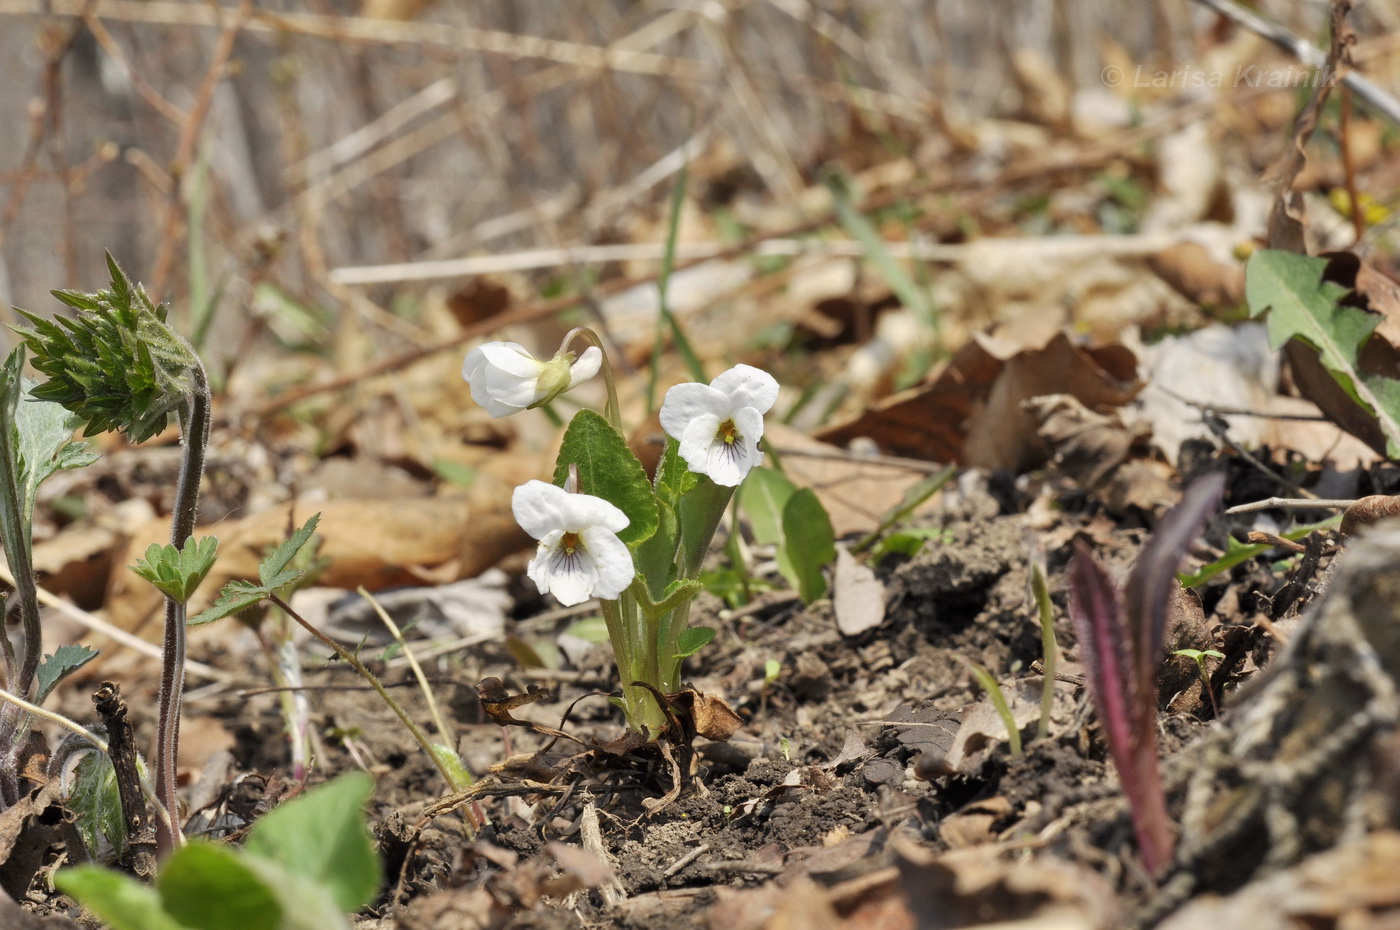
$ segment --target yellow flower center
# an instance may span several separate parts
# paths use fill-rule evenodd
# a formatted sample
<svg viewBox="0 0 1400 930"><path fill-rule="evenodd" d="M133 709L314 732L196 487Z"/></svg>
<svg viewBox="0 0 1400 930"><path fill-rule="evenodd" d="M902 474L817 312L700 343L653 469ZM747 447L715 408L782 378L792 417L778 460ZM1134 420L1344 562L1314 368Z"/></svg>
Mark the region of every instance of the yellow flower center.
<svg viewBox="0 0 1400 930"><path fill-rule="evenodd" d="M738 431L736 426L732 420L727 420L719 426L718 434L726 444L732 444L738 439Z"/></svg>
<svg viewBox="0 0 1400 930"><path fill-rule="evenodd" d="M568 532L562 536L560 543L560 547L564 552L567 557L572 557L580 544L578 533Z"/></svg>

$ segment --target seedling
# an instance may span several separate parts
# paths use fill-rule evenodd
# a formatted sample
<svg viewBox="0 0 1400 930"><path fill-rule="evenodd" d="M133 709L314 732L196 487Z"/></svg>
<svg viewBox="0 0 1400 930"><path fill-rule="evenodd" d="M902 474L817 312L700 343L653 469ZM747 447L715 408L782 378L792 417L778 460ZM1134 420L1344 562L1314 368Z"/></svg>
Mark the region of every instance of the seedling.
<svg viewBox="0 0 1400 930"><path fill-rule="evenodd" d="M1206 668L1205 661L1207 657L1219 659L1224 659L1225 655L1217 650L1180 649L1173 652L1173 655L1182 656L1194 662L1197 668L1200 681L1212 707L1212 716L1219 717L1219 710Z"/></svg>
<svg viewBox="0 0 1400 930"><path fill-rule="evenodd" d="M1053 708L1055 678L1058 652L1055 638L1052 608L1046 580L1042 553L1037 551L1031 562L1030 589L1037 608L1042 640L1042 664L1043 670L1041 710L1037 728L1037 739L1048 738L1050 720Z"/></svg>
<svg viewBox="0 0 1400 930"><path fill-rule="evenodd" d="M1009 704L998 682L985 667L971 662L966 662L969 670L978 684L988 695L1003 722L1007 732L1009 750L1012 758L1017 760L1022 754L1022 742L1020 732Z"/></svg>
<svg viewBox="0 0 1400 930"><path fill-rule="evenodd" d="M1089 674L1090 688L1112 759L1127 797L1143 863L1151 873L1160 872L1173 858L1173 839L1160 775L1156 744L1158 683L1169 600L1175 572L1189 544L1200 533L1223 491L1224 477L1215 475L1198 480L1186 491L1181 502L1163 517L1131 572L1121 596L1108 573L1081 539L1076 541L1069 574L1071 615Z"/></svg>
<svg viewBox="0 0 1400 930"><path fill-rule="evenodd" d="M231 928L283 928L287 930L349 930L345 915L370 902L379 887L381 871L362 809L374 785L369 775L356 772L308 792L255 821L244 849L202 841L188 842L165 861L153 887L121 873L91 865L60 871L53 879L58 888L76 899L114 930L227 930Z"/></svg>
<svg viewBox="0 0 1400 930"><path fill-rule="evenodd" d="M166 594L166 610L157 729L156 794L167 810L176 812L175 773L186 644L186 601L212 564L218 543L211 539L191 542L210 423L210 393L203 365L191 345L166 324L167 306L154 304L108 254L111 288L88 295L74 291L53 291L55 297L78 312L75 318L57 317L55 322L19 310L34 327L17 329L33 356L32 366L50 379L33 390L34 396L59 403L86 423L85 436L111 430L125 431L133 442L143 442L163 432L173 415L180 422L183 456L175 498L170 546L153 546L134 569ZM178 831L158 821L156 842L165 855L179 842Z"/></svg>

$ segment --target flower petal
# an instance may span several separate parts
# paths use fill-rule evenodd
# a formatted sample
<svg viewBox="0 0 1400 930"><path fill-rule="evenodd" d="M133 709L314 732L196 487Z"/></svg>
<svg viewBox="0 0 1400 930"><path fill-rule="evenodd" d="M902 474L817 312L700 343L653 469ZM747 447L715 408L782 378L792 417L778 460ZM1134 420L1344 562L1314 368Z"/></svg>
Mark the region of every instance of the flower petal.
<svg viewBox="0 0 1400 930"><path fill-rule="evenodd" d="M730 487L736 486L742 482L751 468L761 460L762 455L757 450L754 439L737 433L733 442L726 442L721 438L717 439L710 448L705 472L715 484Z"/></svg>
<svg viewBox="0 0 1400 930"><path fill-rule="evenodd" d="M542 540L552 532L557 531L561 533L566 530L565 521L570 495L562 489L539 480L531 480L515 488L512 497L512 510L518 524L532 537Z"/></svg>
<svg viewBox="0 0 1400 930"><path fill-rule="evenodd" d="M590 346L582 354L570 367L570 378L568 389L572 389L582 382L596 375L600 369L603 360L602 351L596 346Z"/></svg>
<svg viewBox="0 0 1400 930"><path fill-rule="evenodd" d="M619 596L631 583L635 575L635 568L631 554L626 545L620 541L616 534L600 527L593 527L580 532L579 537L587 554L592 560L597 579L591 595L611 600Z"/></svg>
<svg viewBox="0 0 1400 930"><path fill-rule="evenodd" d="M562 511L563 521L561 525L566 531L580 533L592 527L600 527L613 533L620 532L630 524L630 520L624 512L610 502L598 497L582 493L566 494Z"/></svg>
<svg viewBox="0 0 1400 930"><path fill-rule="evenodd" d="M691 382L674 386L667 391L660 412L660 421L666 433L680 441L690 425L697 417L708 416L714 418L715 426L724 419L728 418L732 410L730 398L724 393L706 385Z"/></svg>
<svg viewBox="0 0 1400 930"><path fill-rule="evenodd" d="M691 471L700 474L708 474L712 447L718 442L723 443L717 437L720 421L718 417L712 414L701 414L691 419L685 424L683 432L677 438L679 442L679 454Z"/></svg>
<svg viewBox="0 0 1400 930"><path fill-rule="evenodd" d="M718 376L711 383L711 387L726 394L735 408L744 407L752 407L760 414L766 413L777 400L779 389L777 381L768 373L755 367L743 364L739 364Z"/></svg>
<svg viewBox="0 0 1400 930"><path fill-rule="evenodd" d="M502 342L490 342L478 347L484 357L492 366L519 378L537 378L543 363L536 359L522 346L516 343Z"/></svg>
<svg viewBox="0 0 1400 930"><path fill-rule="evenodd" d="M595 561L584 551L576 548L572 555L567 554L557 545L549 555L547 566L540 573L547 583L541 586L539 579L535 579L541 590L551 594L564 606L572 606L583 602L592 597L597 586L597 571Z"/></svg>

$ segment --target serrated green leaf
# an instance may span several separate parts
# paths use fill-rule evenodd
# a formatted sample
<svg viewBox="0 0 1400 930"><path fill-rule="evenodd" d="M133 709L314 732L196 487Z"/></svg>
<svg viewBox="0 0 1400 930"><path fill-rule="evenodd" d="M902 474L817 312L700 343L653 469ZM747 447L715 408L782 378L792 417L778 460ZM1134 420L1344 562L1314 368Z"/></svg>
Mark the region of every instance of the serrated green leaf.
<svg viewBox="0 0 1400 930"><path fill-rule="evenodd" d="M688 628L680 633L677 642L677 653L672 657L677 658L685 658L693 655L713 640L716 634L716 630L708 627L699 626Z"/></svg>
<svg viewBox="0 0 1400 930"><path fill-rule="evenodd" d="M110 288L90 295L69 291L53 291L55 298L79 311L76 318L61 316L49 321L19 309L31 328L15 327L33 355L33 367L49 379L34 390L34 396L61 404L86 422L85 436L108 430L125 430L134 441L145 441L165 429L170 417L184 406L193 393L199 361L189 344L165 325L166 307L154 305L141 287L133 284L109 254Z"/></svg>
<svg viewBox="0 0 1400 930"><path fill-rule="evenodd" d="M89 662L99 654L97 650L78 644L66 644L58 647L52 655L46 655L39 666L36 677L37 683L37 695L34 701L40 705L64 677Z"/></svg>
<svg viewBox="0 0 1400 930"><path fill-rule="evenodd" d="M307 520L305 524L259 562L259 577L265 587L273 590L289 582L276 580L312 536L319 522L321 514L317 513Z"/></svg>
<svg viewBox="0 0 1400 930"><path fill-rule="evenodd" d="M241 855L232 848L194 839L173 853L161 868L156 885L164 911L184 926L196 930L249 930L253 928L280 929L287 909L268 881Z"/></svg>
<svg viewBox="0 0 1400 930"><path fill-rule="evenodd" d="M363 807L373 791L373 779L364 772L352 772L314 789L276 809L255 822L245 847L248 853L272 861L285 870L327 888L336 903L344 913L356 910L372 899L379 886L381 870L366 823Z"/></svg>
<svg viewBox="0 0 1400 930"><path fill-rule="evenodd" d="M77 817L77 827L90 855L98 856L103 840L113 849L120 850L125 846L126 832L114 768L108 755L97 750L85 754L75 767L73 785L66 802Z"/></svg>
<svg viewBox="0 0 1400 930"><path fill-rule="evenodd" d="M254 607L268 596L268 591L261 586L240 580L235 580L227 583L222 590L221 595L209 608L188 619L187 626L197 626L223 619Z"/></svg>
<svg viewBox="0 0 1400 930"><path fill-rule="evenodd" d="M1375 417L1386 439L1387 453L1392 459L1400 458L1400 382L1359 370L1358 353L1381 321L1381 316L1339 303L1348 291L1339 285L1321 279L1327 260L1274 250L1255 252L1246 267L1246 296L1252 318L1268 312L1267 326L1271 348L1278 349L1291 339L1297 338L1317 350L1319 360L1352 400Z"/></svg>
<svg viewBox="0 0 1400 930"><path fill-rule="evenodd" d="M617 537L633 549L656 532L659 520L657 499L643 468L621 434L602 415L584 408L575 414L563 438L554 475L554 484L563 487L571 465L577 465L580 492L604 499L616 506L629 518L630 524Z"/></svg>
<svg viewBox="0 0 1400 930"><path fill-rule="evenodd" d="M793 585L804 603L809 604L826 594L827 583L823 569L834 561L836 556L833 528L828 515L813 491L806 487L794 493L784 506L782 520L785 543L778 551L779 568Z"/></svg>
<svg viewBox="0 0 1400 930"><path fill-rule="evenodd" d="M218 539L212 536L188 538L182 548L177 550L173 545L150 544L143 559L129 567L132 571L148 581L160 591L180 603L187 603L212 568L217 554Z"/></svg>
<svg viewBox="0 0 1400 930"><path fill-rule="evenodd" d="M61 870L54 876L54 884L64 893L70 895L109 926L110 930L190 930L164 912L159 895L155 889L116 871L89 865Z"/></svg>

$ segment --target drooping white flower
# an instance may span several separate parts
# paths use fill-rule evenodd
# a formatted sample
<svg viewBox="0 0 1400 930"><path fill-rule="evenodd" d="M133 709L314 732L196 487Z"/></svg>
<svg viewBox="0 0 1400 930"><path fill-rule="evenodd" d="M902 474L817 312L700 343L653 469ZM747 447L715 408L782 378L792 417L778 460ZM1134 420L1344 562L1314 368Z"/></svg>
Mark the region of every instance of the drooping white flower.
<svg viewBox="0 0 1400 930"><path fill-rule="evenodd" d="M732 487L740 483L751 468L760 463L763 456L756 446L764 431L763 416L777 399L779 389L776 380L766 372L751 366L740 364L716 377L709 385L686 383L674 386L667 393L660 411L661 423L667 434L679 441L679 454L693 472L709 476L716 484Z"/></svg>
<svg viewBox="0 0 1400 930"><path fill-rule="evenodd" d="M495 419L546 403L596 374L602 364L602 352L597 346L589 346L575 362L573 353L562 352L547 362L536 359L518 343L496 341L474 348L466 356L462 371L464 379L469 382L472 396Z"/></svg>
<svg viewBox="0 0 1400 930"><path fill-rule="evenodd" d="M513 515L524 530L539 541L537 553L528 565L527 573L542 593L552 593L565 607L578 604L592 597L611 599L618 597L632 582L636 570L630 552L616 534L630 525L629 518L613 504L595 496L573 493L539 480L532 480L514 490L512 502Z"/></svg>

